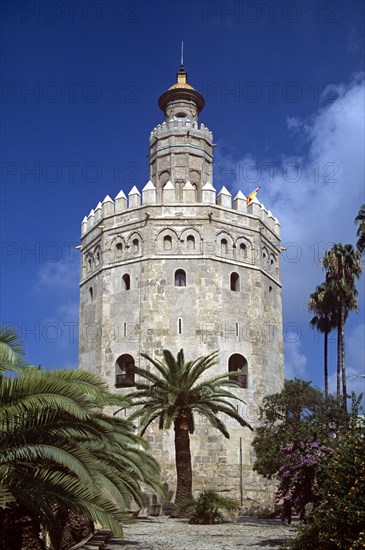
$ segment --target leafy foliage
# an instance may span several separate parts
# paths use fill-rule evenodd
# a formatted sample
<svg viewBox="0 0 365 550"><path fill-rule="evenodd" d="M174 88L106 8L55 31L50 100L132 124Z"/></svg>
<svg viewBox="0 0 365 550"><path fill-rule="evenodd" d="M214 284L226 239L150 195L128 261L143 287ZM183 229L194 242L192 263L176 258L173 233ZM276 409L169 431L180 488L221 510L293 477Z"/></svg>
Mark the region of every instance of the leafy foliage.
<svg viewBox="0 0 365 550"><path fill-rule="evenodd" d="M355 219L355 224L358 224L357 233L358 240L357 243L357 249L360 255L364 254L365 250L365 204L363 204L360 208L358 214Z"/></svg>
<svg viewBox="0 0 365 550"><path fill-rule="evenodd" d="M332 445L334 434L346 430L348 425L348 416L338 401L331 396L326 400L321 391L311 386L309 382L296 379L294 380L286 380L282 392L265 397L260 412L260 426L256 429L253 444L256 454L254 469L263 476L270 478L278 473L281 467L286 464L286 453L282 450L287 444L299 445L300 441L306 441L310 443L314 441L319 441L324 444Z"/></svg>
<svg viewBox="0 0 365 550"><path fill-rule="evenodd" d="M217 521L224 521L223 511L231 515L239 510L239 505L237 501L228 497L223 496L214 491L205 491L199 495L198 499L188 499L180 505L180 510L183 512L188 511L192 512L188 523L195 524L213 524Z"/></svg>
<svg viewBox="0 0 365 550"><path fill-rule="evenodd" d="M349 431L341 440L337 448L328 462L322 464L318 486L320 502L315 508L307 524L302 525L298 536L291 545L292 550L302 550L308 548L315 548L319 550L359 550L365 548L365 424L364 419L354 416Z"/></svg>
<svg viewBox="0 0 365 550"><path fill-rule="evenodd" d="M141 484L146 483L159 493L159 469L156 462L146 451L146 442L134 432L134 427L129 420L108 415L103 410L108 406L129 407L129 401L123 396L110 393L106 385L92 374L79 370L42 371L36 368L27 367L20 370L17 376L0 378L0 506L11 505L26 510L28 515L41 523L49 533L55 550L59 547L60 531L55 511L67 513L71 511L78 512L110 529L117 534L122 535L121 523L128 520L127 511L132 500L143 506ZM1 515L2 520L6 515L6 510Z"/></svg>
<svg viewBox="0 0 365 550"><path fill-rule="evenodd" d="M25 354L21 339L14 329L0 326L0 374L11 371L18 371L24 364L23 362Z"/></svg>
<svg viewBox="0 0 365 550"><path fill-rule="evenodd" d="M285 464L279 469L278 476L280 483L275 498L276 504L279 504L280 500L284 499L287 508L293 508L303 519L305 508L308 503L315 503L318 499L319 488L318 483L318 470L322 462L333 452L332 448L323 445L317 441L310 442L304 441L300 441L297 445L289 444L281 447L280 451L286 455Z"/></svg>

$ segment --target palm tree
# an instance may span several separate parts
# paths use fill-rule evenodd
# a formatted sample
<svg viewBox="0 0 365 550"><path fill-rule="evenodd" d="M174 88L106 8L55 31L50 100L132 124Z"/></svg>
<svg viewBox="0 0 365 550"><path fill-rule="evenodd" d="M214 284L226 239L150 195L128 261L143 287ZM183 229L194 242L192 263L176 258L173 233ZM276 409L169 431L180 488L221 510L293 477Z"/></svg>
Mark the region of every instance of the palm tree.
<svg viewBox="0 0 365 550"><path fill-rule="evenodd" d="M176 360L169 350L164 350L162 361L153 358L146 354L141 354L156 368L152 371L134 366L134 372L147 381L138 383L137 390L129 396L133 405L139 408L130 416L131 421L139 417L143 435L152 422L158 419L160 429L169 429L174 425L175 437L175 459L177 478L174 515L180 505L186 498L192 498L192 471L189 434L194 434L194 412L202 415L228 439L229 434L225 425L219 418L218 413L223 413L236 420L242 426L253 428L237 412L235 405L229 399L239 400L228 388L233 388L239 385L228 377L233 373L221 375L208 379L202 377L216 363L218 352L214 352L206 357L201 357L193 361L185 362L183 350L179 351Z"/></svg>
<svg viewBox="0 0 365 550"><path fill-rule="evenodd" d="M338 335L337 358L337 370L341 371L342 381L342 391L345 408L346 406L347 393L346 380L345 349L344 331L347 314L352 310L357 310L357 291L355 285L355 279L359 277L361 273L361 264L360 257L358 253L350 243L345 245L338 243L333 246L325 255L322 261L326 271L326 282L336 298L337 304L337 323Z"/></svg>
<svg viewBox="0 0 365 550"><path fill-rule="evenodd" d="M7 327L0 326L0 378L2 373L5 373L11 371L16 371L24 365L23 360L24 362L25 353L22 342L20 337L14 329Z"/></svg>
<svg viewBox="0 0 365 550"><path fill-rule="evenodd" d="M40 526L49 533L54 550L62 549L62 529L70 513L78 513L110 529L118 535L122 535L121 523L128 520L127 510L133 500L143 507L142 484L146 484L160 492L158 463L146 452L146 442L135 433L132 423L125 418L116 418L103 413L104 407L127 407L129 403L126 397L110 393L106 385L91 374L80 370L42 371L36 368L28 367L22 369L18 375L10 377L0 376L0 549L21 549L43 550L44 545L40 536ZM15 521L19 527L13 530Z"/></svg>
<svg viewBox="0 0 365 550"><path fill-rule="evenodd" d="M324 334L324 373L325 395L326 401L328 397L328 337L330 332L337 326L336 311L336 300L331 290L326 283L323 283L316 287L316 291L310 295L309 302L309 310L317 314L311 319L310 323L311 327L316 329L320 332ZM339 370L337 373L337 394L340 395L340 381Z"/></svg>
<svg viewBox="0 0 365 550"><path fill-rule="evenodd" d="M361 256L365 251L365 204L363 204L360 208L359 212L355 219L355 224L359 224L357 231L358 240L357 243L357 249Z"/></svg>

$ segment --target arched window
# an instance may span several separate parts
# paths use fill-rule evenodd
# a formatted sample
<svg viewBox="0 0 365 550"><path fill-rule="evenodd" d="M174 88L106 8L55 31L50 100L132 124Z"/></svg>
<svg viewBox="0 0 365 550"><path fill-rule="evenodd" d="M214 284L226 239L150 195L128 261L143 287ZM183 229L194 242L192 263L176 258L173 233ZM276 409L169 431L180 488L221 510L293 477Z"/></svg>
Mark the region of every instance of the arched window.
<svg viewBox="0 0 365 550"><path fill-rule="evenodd" d="M228 243L226 239L222 239L221 242L221 253L222 255L226 255L228 252Z"/></svg>
<svg viewBox="0 0 365 550"><path fill-rule="evenodd" d="M230 277L230 289L233 291L237 291L237 293L240 289L239 273L233 272Z"/></svg>
<svg viewBox="0 0 365 550"><path fill-rule="evenodd" d="M187 250L190 251L194 251L195 249L195 239L193 235L189 235L187 238Z"/></svg>
<svg viewBox="0 0 365 550"><path fill-rule="evenodd" d="M132 245L133 245L132 248L133 253L136 254L139 252L139 241L136 237L134 240L133 238Z"/></svg>
<svg viewBox="0 0 365 550"><path fill-rule="evenodd" d="M117 243L116 246L116 258L121 260L123 251L123 247L122 243Z"/></svg>
<svg viewBox="0 0 365 550"><path fill-rule="evenodd" d="M177 269L175 273L175 286L184 287L186 286L186 273L184 270L180 269Z"/></svg>
<svg viewBox="0 0 365 550"><path fill-rule="evenodd" d="M90 287L89 289L89 293L91 301L93 301L93 287Z"/></svg>
<svg viewBox="0 0 365 550"><path fill-rule="evenodd" d="M87 261L87 272L91 272L92 268L92 261L90 257L89 257Z"/></svg>
<svg viewBox="0 0 365 550"><path fill-rule="evenodd" d="M100 264L100 251L97 251L96 254L96 266L99 266Z"/></svg>
<svg viewBox="0 0 365 550"><path fill-rule="evenodd" d="M229 358L228 369L229 372L237 372L237 374L230 376L230 379L239 383L241 387L247 389L248 387L248 364L246 359L243 355L236 353Z"/></svg>
<svg viewBox="0 0 365 550"><path fill-rule="evenodd" d="M123 285L123 289L126 290L130 290L130 275L128 274L124 274L122 278Z"/></svg>
<svg viewBox="0 0 365 550"><path fill-rule="evenodd" d="M134 370L135 362L132 356L128 354L123 354L116 360L115 367L115 387L120 388L126 387L130 387L135 385L135 377Z"/></svg>
<svg viewBox="0 0 365 550"><path fill-rule="evenodd" d="M168 235L164 237L163 242L163 249L166 251L172 250L172 240L171 236Z"/></svg>
<svg viewBox="0 0 365 550"><path fill-rule="evenodd" d="M246 259L247 257L247 246L243 243L241 243L240 246L240 256L242 259Z"/></svg>

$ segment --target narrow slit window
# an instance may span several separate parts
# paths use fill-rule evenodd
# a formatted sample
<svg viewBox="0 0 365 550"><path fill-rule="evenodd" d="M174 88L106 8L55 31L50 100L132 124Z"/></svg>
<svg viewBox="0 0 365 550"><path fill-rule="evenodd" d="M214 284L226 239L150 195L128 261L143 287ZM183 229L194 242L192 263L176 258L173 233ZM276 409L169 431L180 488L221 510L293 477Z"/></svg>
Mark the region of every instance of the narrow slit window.
<svg viewBox="0 0 365 550"><path fill-rule="evenodd" d="M221 253L222 255L226 255L228 252L228 243L226 239L222 239L221 242Z"/></svg>
<svg viewBox="0 0 365 550"><path fill-rule="evenodd" d="M94 298L93 293L94 295L93 291L93 287L90 287L89 289L89 293L91 301L93 301L93 296Z"/></svg>
<svg viewBox="0 0 365 550"><path fill-rule="evenodd" d="M178 320L178 334L182 334L182 320L180 317Z"/></svg>
<svg viewBox="0 0 365 550"><path fill-rule="evenodd" d="M163 248L165 251L169 251L172 250L172 240L171 236L165 236L163 240Z"/></svg>
<svg viewBox="0 0 365 550"><path fill-rule="evenodd" d="M122 278L123 286L123 290L127 290L126 291L130 290L130 275L128 274L124 274Z"/></svg>
<svg viewBox="0 0 365 550"><path fill-rule="evenodd" d="M116 246L116 258L119 259L122 257L123 250L123 246L122 243L117 243Z"/></svg>
<svg viewBox="0 0 365 550"><path fill-rule="evenodd" d="M230 277L230 288L233 292L234 291L238 292L240 289L239 274L235 272L233 272Z"/></svg>
<svg viewBox="0 0 365 550"><path fill-rule="evenodd" d="M134 254L137 254L139 251L139 241L138 239L134 239L132 243L133 247L132 248Z"/></svg>
<svg viewBox="0 0 365 550"><path fill-rule="evenodd" d="M190 235L187 238L187 247L188 251L194 251L195 249L195 240L194 236Z"/></svg>

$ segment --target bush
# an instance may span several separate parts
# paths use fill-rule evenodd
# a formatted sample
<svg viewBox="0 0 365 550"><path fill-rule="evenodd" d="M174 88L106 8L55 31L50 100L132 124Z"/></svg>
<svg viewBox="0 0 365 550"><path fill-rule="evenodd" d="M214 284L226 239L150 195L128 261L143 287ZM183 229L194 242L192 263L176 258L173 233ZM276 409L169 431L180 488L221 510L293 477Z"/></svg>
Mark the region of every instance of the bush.
<svg viewBox="0 0 365 550"><path fill-rule="evenodd" d="M360 550L365 548L365 422L363 418L353 418L349 431L341 440L336 450L326 465L322 465L320 475L320 502L313 511L307 524L302 526L298 536L289 547L293 550L303 550L315 548L319 550Z"/></svg>
<svg viewBox="0 0 365 550"><path fill-rule="evenodd" d="M189 499L184 501L181 505L179 509L180 512L185 512L187 511L191 513L189 523L194 524L213 524L218 520L223 521L224 519L222 512L233 514L239 510L239 505L237 501L228 497L224 497L213 491L205 491L199 495L198 499Z"/></svg>

